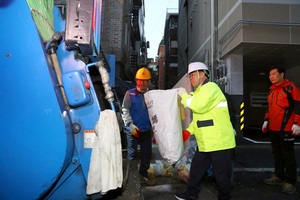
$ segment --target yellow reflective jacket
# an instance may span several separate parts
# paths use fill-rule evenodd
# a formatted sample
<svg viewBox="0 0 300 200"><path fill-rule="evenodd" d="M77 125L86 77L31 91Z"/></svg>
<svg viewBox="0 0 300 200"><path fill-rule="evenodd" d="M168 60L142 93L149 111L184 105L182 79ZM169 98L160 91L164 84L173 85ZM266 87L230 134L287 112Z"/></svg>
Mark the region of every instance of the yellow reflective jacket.
<svg viewBox="0 0 300 200"><path fill-rule="evenodd" d="M182 95L181 103L192 111L193 115L192 121L187 129L191 134L194 134L197 141L199 152L208 152L229 149L236 147L234 132L230 120L227 103L226 99L220 88L213 82L207 82L200 86L193 92L189 94L186 93Z"/></svg>

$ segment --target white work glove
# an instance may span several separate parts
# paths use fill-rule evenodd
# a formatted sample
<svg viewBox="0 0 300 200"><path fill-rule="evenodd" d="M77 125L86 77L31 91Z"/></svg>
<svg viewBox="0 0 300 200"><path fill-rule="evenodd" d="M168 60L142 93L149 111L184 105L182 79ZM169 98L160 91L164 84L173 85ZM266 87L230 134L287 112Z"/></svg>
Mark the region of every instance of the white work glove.
<svg viewBox="0 0 300 200"><path fill-rule="evenodd" d="M262 132L265 133L267 132L268 121L264 121L262 128Z"/></svg>
<svg viewBox="0 0 300 200"><path fill-rule="evenodd" d="M299 135L300 131L300 126L299 126L295 124L293 125L291 131L292 129L292 134L295 135Z"/></svg>
<svg viewBox="0 0 300 200"><path fill-rule="evenodd" d="M187 93L186 89L182 87L178 88L177 93L179 97L180 95L180 97L185 93Z"/></svg>
<svg viewBox="0 0 300 200"><path fill-rule="evenodd" d="M236 130L234 129L233 129L235 137L236 135Z"/></svg>
<svg viewBox="0 0 300 200"><path fill-rule="evenodd" d="M130 132L133 136L138 138L139 136L139 132L140 132L139 128L132 123L129 125L130 131Z"/></svg>

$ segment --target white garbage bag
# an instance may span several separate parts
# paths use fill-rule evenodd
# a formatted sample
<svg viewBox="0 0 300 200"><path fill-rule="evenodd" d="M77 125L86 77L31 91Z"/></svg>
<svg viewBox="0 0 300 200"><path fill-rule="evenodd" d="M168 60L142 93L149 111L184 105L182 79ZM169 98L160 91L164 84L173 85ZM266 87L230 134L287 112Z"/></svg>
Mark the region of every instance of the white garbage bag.
<svg viewBox="0 0 300 200"><path fill-rule="evenodd" d="M87 187L86 192L88 195L101 192L101 194L104 194L110 190L116 189L121 187L123 179L122 158L122 151L120 133L119 126L115 112L111 110L105 110L100 113L100 117L96 124L95 129L96 137L94 142L90 161L90 165L88 175Z"/></svg>
<svg viewBox="0 0 300 200"><path fill-rule="evenodd" d="M151 90L145 93L144 95L149 114L149 116L153 130L155 140L158 146L158 149L162 157L166 160L169 165L173 164L180 159L183 153L184 145L183 147L182 129L182 125L180 111L180 107L178 103L177 89L171 89L167 90Z"/></svg>

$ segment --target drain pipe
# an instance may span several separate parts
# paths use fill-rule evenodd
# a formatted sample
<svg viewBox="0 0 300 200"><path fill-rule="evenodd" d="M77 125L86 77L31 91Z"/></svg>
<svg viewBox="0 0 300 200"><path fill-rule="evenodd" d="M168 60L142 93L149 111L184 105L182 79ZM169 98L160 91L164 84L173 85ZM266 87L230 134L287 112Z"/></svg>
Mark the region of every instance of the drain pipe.
<svg viewBox="0 0 300 200"><path fill-rule="evenodd" d="M210 78L212 82L214 78L214 45L215 29L215 21L214 14L215 16L214 5L214 0L211 0L211 53L210 58L211 68L211 72L210 70L211 75Z"/></svg>

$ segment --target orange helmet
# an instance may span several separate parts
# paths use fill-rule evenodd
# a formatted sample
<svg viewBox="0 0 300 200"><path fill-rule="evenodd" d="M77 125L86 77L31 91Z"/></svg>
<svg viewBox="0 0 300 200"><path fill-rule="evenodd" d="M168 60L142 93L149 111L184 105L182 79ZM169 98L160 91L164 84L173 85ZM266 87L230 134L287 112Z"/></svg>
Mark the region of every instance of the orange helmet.
<svg viewBox="0 0 300 200"><path fill-rule="evenodd" d="M146 68L142 67L144 68L140 68L137 72L135 78L138 79L143 80L147 80L151 79L151 75L150 71Z"/></svg>

